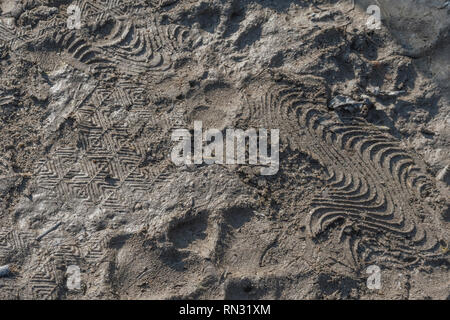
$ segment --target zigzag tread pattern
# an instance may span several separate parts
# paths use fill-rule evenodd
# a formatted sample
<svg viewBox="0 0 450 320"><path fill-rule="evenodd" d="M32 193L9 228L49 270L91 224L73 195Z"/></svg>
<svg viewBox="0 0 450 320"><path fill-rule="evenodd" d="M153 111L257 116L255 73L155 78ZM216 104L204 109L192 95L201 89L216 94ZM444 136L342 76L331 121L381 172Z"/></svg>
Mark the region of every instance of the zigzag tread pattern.
<svg viewBox="0 0 450 320"><path fill-rule="evenodd" d="M30 290L31 288L31 293L34 299L44 300L48 300L55 299L56 297L58 285L60 284L61 280L57 276L56 270L54 264L51 262L46 262L35 267L29 280Z"/></svg>
<svg viewBox="0 0 450 320"><path fill-rule="evenodd" d="M80 201L90 207L100 208L106 212L119 213L127 213L142 196L155 184L166 180L170 174L170 164L162 164L156 167L144 165L147 155L148 148L133 139L135 127L139 127L140 122L145 123L152 113L148 109L143 89L139 86L134 86L129 82L123 81L114 89L97 88L89 98L78 108L74 112L73 117L76 121L78 140L72 145L59 146L47 159L43 159L38 163L36 184L51 198L60 199L69 204L75 200ZM116 118L117 110L127 110L127 118L136 121L130 128L124 125L125 121L121 118ZM165 131L160 131L159 135L151 138L156 141L160 141Z"/></svg>
<svg viewBox="0 0 450 320"><path fill-rule="evenodd" d="M5 229L0 229L0 259L4 258L10 253L26 249L34 240L34 236L32 233L13 230Z"/></svg>

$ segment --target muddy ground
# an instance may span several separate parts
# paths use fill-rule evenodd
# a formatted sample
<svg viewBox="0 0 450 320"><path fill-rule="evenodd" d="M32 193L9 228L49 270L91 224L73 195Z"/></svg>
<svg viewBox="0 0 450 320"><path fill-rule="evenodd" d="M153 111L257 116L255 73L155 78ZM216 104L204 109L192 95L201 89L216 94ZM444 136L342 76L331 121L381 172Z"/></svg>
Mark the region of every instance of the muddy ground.
<svg viewBox="0 0 450 320"><path fill-rule="evenodd" d="M450 292L449 269L450 99L449 88L450 4L443 0L313 0L210 0L76 1L64 0L0 0L0 266L8 266L9 273L0 277L0 299L448 299ZM175 165L171 162L172 132L180 127L192 130L194 121L202 121L205 128L280 129L280 169L275 176L262 176L258 165ZM381 271L381 285L376 288L367 284L367 268L376 265ZM80 8L80 28L71 29L67 22L69 5ZM372 16L365 11L373 4L380 8L381 25L366 24ZM351 106L335 106L336 97L357 101Z"/></svg>

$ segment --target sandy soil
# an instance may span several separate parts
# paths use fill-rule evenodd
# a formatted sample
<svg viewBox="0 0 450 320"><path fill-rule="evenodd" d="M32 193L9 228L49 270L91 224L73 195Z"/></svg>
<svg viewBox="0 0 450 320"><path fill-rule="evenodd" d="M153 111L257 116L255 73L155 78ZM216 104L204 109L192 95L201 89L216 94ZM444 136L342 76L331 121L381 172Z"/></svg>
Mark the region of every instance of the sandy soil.
<svg viewBox="0 0 450 320"><path fill-rule="evenodd" d="M144 0L140 1L0 0L0 266L7 266L8 271L0 275L0 299L449 299L450 147L449 65L450 3L442 0L276 0ZM202 121L205 128L263 128L280 130L280 169L275 176L261 176L258 165L175 165L171 162L172 132L180 128L193 129L194 121ZM69 5L79 7L81 28L69 29ZM373 16L366 11L371 4L380 8L381 22L378 29L367 23ZM379 266L381 283L376 289L370 286L368 267ZM352 106L337 106L335 98L355 101Z"/></svg>

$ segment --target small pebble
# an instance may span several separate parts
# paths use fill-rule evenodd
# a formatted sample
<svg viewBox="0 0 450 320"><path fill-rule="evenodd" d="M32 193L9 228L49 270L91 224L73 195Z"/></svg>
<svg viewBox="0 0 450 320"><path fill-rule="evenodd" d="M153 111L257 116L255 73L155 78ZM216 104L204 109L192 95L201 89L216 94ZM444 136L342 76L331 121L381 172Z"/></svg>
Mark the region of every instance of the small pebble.
<svg viewBox="0 0 450 320"><path fill-rule="evenodd" d="M0 279L1 277L5 277L9 275L10 275L11 271L9 267L9 265L4 265L6 266L1 266L0 269Z"/></svg>

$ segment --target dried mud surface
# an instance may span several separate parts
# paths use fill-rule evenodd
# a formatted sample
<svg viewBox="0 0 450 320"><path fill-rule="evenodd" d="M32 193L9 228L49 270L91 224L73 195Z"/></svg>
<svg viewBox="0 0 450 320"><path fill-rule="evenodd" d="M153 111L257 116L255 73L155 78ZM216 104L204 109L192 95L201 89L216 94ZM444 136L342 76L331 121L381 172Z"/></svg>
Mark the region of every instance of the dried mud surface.
<svg viewBox="0 0 450 320"><path fill-rule="evenodd" d="M13 274L0 278L0 299L438 299L450 298L448 249L449 233L450 134L449 77L449 8L443 0L349 1L155 0L137 1L1 0L0 29L0 265L10 265ZM195 119L210 128L257 128L280 129L280 171L274 176L260 177L258 167L214 165L175 167L170 160L172 130L192 127ZM330 100L339 95L371 102L354 112L329 109ZM366 8L373 3L382 7L383 24L380 30L368 30ZM79 30L67 29L67 8L71 3L81 7L83 27ZM377 264L382 270L382 289L368 290L366 267ZM67 269L74 264L81 269L81 290L67 289Z"/></svg>

